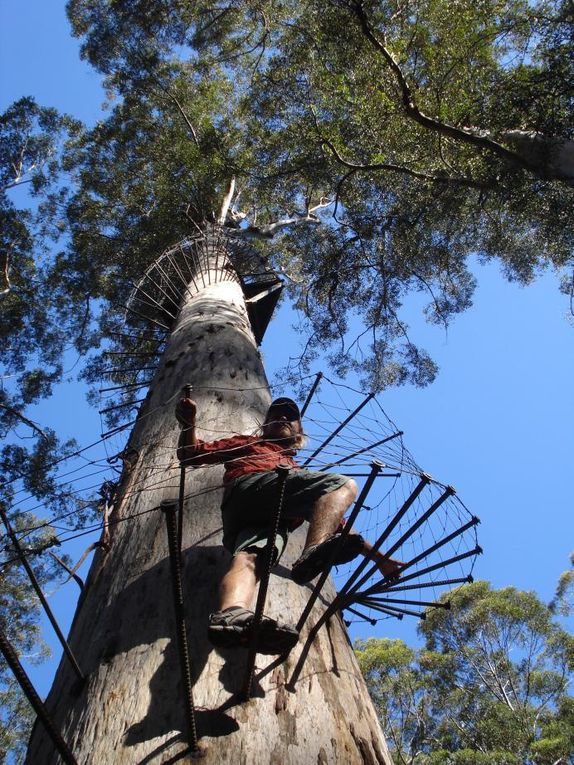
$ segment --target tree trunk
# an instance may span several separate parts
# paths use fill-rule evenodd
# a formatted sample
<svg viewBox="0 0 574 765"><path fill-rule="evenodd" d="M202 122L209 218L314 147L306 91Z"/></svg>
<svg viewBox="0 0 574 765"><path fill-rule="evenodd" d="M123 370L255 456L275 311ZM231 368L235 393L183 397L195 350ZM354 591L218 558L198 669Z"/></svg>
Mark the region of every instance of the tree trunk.
<svg viewBox="0 0 574 765"><path fill-rule="evenodd" d="M198 435L207 440L255 430L271 400L262 362L254 341L239 280L222 253L191 281L129 445L140 454L136 465L123 482L114 511L110 552L96 555L71 631L70 643L88 679L82 688L63 659L46 703L54 721L80 763L104 765L188 761L186 719L177 649L164 515L158 508L162 500L178 497L179 467L175 452L179 430L173 412L183 385L190 382L198 407ZM241 702L247 655L246 650L215 651L206 639L208 614L217 607L217 587L230 558L221 545L221 465L187 470L183 549L184 591L198 729L205 763L268 763L302 765L309 763L391 763L374 710L340 618L332 618L316 638L293 690L286 687L310 628L334 594L329 584L306 624L299 644L286 661L258 677L260 671L274 662L273 657L257 656L252 699ZM285 555L270 579L266 614L296 623L311 590L290 580L289 569L301 550L304 528L292 535ZM35 724L27 756L29 765L50 765L60 761L42 726Z"/></svg>
<svg viewBox="0 0 574 765"><path fill-rule="evenodd" d="M570 186L574 186L574 141L562 138L548 137L535 131L509 130L503 133L504 139L529 162L532 167L537 168L540 176L544 178L560 180Z"/></svg>

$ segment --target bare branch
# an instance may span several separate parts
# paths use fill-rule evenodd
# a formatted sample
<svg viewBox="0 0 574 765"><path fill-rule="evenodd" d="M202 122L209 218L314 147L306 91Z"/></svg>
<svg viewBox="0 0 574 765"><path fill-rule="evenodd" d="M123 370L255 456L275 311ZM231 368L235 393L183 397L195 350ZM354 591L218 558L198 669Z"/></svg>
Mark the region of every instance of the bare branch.
<svg viewBox="0 0 574 765"><path fill-rule="evenodd" d="M222 203L221 209L217 221L219 225L224 225L228 214L229 208L235 192L235 175L231 179L229 187L227 192Z"/></svg>
<svg viewBox="0 0 574 765"><path fill-rule="evenodd" d="M539 169L521 155L511 150L489 137L477 133L476 129L459 128L431 117L422 112L416 102L410 87L398 63L383 41L377 36L366 15L362 2L355 1L349 4L360 23L361 28L365 36L372 46L382 57L394 75L400 90L403 107L407 115L419 124L426 128L455 139L489 151L512 163L539 175Z"/></svg>
<svg viewBox="0 0 574 765"><path fill-rule="evenodd" d="M6 185L2 188L2 192L8 191L13 188L16 188L24 184L33 182L31 178L23 180L21 178L17 178L12 182Z"/></svg>
<svg viewBox="0 0 574 765"><path fill-rule="evenodd" d="M54 553L50 551L50 554L59 565L69 574L68 578L61 584L66 584L69 580L73 578L76 582L82 591L84 587L84 582L76 573L78 566L74 567L73 569L68 566L67 563ZM81 560L82 563L85 556L85 554ZM93 548L93 545L89 546Z"/></svg>
<svg viewBox="0 0 574 765"><path fill-rule="evenodd" d="M5 288L0 292L0 296L4 295L9 293L11 289L11 283L9 278L10 262L10 254L14 247L14 243L11 243L10 247L7 250L5 256L5 261L3 271L3 275L5 282Z"/></svg>
<svg viewBox="0 0 574 765"><path fill-rule="evenodd" d="M272 223L260 225L261 226L251 225L244 229L238 229L235 233L236 236L240 236L249 239L260 239L265 240L272 239L278 231L299 225L311 223L316 224L320 224L321 220L315 211L325 208L333 204L334 200L329 200L325 198L321 198L320 202L316 205L307 209L305 213L295 213L295 215L281 219ZM240 213L234 212L235 217L240 217Z"/></svg>

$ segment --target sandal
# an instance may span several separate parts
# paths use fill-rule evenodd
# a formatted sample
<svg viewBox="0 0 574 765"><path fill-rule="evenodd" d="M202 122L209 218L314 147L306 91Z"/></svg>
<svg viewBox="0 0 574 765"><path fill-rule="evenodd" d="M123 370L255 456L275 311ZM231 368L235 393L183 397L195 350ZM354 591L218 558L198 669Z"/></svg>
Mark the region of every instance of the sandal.
<svg viewBox="0 0 574 765"><path fill-rule="evenodd" d="M249 641L249 629L254 617L254 613L250 610L239 607L232 607L222 611L218 611L211 614L209 618L208 637L211 643L218 648L237 647L246 646Z"/></svg>
<svg viewBox="0 0 574 765"><path fill-rule="evenodd" d="M254 612L240 607L232 607L222 611L216 612L210 615L208 634L209 640L215 647L220 648L249 647L254 617ZM261 622L259 629L256 649L258 653L270 655L278 655L290 651L298 641L299 633L293 627L264 616Z"/></svg>
<svg viewBox="0 0 574 765"><path fill-rule="evenodd" d="M335 556L331 563L337 565L349 562L355 558L363 549L364 541L360 535L354 533L346 535L341 544L341 534L336 534L319 544L310 546L304 550L300 557L292 566L292 579L299 584L307 583L320 574L331 557L332 553L336 550Z"/></svg>
<svg viewBox="0 0 574 765"><path fill-rule="evenodd" d="M267 617L264 617L261 623L258 635L256 649L258 653L268 655L277 655L289 653L297 643L299 638L299 633L294 627Z"/></svg>

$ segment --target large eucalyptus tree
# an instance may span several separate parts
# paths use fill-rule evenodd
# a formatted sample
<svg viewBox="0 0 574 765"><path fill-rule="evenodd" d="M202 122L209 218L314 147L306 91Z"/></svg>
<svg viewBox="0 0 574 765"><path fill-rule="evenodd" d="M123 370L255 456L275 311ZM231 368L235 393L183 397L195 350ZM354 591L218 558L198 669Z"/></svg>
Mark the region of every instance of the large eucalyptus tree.
<svg viewBox="0 0 574 765"><path fill-rule="evenodd" d="M82 135L67 153L66 168L77 179L76 192L65 208L71 238L65 250L47 262L42 278L51 310L32 324L44 351L56 360L62 348L59 320L65 315L82 354L106 342L135 280L169 246L215 217L233 177L237 185L223 224L243 231L287 279L290 295L308 317L307 362L318 345L342 340L345 352L332 355L337 371L358 370L373 389L406 382L428 384L437 372L431 358L412 341L401 307L408 293L419 290L428 294L427 319L440 325L471 305L474 282L468 258L499 259L507 277L527 282L544 266L560 268L571 264L572 140L571 2L394 2L234 0L223 6L211 2L70 0L68 10L75 33L82 37L84 55L106 77L110 96L110 116ZM348 324L358 314L370 336L369 351L358 355ZM103 364L96 357L83 375L96 380ZM16 304L21 314L37 312L40 305L31 300ZM283 230L281 249L262 247ZM40 375L37 394L50 386ZM36 351L20 343L24 356Z"/></svg>

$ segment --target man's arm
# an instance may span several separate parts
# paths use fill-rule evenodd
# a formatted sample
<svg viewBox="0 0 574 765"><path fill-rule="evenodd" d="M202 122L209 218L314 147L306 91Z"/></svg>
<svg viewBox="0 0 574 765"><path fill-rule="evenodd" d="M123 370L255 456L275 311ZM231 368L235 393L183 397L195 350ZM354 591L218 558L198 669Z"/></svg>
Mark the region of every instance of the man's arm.
<svg viewBox="0 0 574 765"><path fill-rule="evenodd" d="M189 398L182 398L176 406L175 415L182 429L178 440L177 455L182 464L196 466L221 464L239 458L243 455L245 445L252 439L248 436L234 436L209 442L203 441L196 436L196 415L197 407L195 402Z"/></svg>
<svg viewBox="0 0 574 765"><path fill-rule="evenodd" d="M175 410L176 418L182 429L179 438L177 450L178 459L183 462L195 456L198 443L195 430L196 415L197 409L196 403L191 398L182 398L178 403Z"/></svg>

